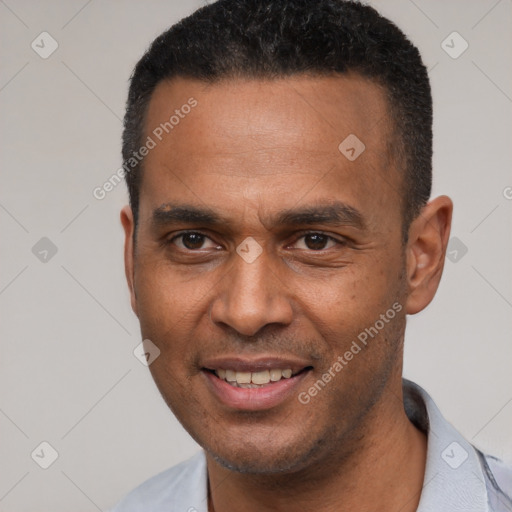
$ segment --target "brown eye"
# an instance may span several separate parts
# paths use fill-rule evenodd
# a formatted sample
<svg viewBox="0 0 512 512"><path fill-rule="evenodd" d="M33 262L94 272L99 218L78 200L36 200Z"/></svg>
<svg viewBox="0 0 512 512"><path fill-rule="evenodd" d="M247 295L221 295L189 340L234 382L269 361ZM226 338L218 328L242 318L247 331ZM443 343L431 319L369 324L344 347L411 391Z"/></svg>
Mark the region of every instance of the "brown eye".
<svg viewBox="0 0 512 512"><path fill-rule="evenodd" d="M327 236L319 234L311 234L305 236L306 245L309 249L314 250L319 250L324 249L329 239Z"/></svg>
<svg viewBox="0 0 512 512"><path fill-rule="evenodd" d="M183 245L188 249L192 250L195 249L200 249L203 244L206 237L204 235L197 233L187 233L182 235L181 236Z"/></svg>
<svg viewBox="0 0 512 512"><path fill-rule="evenodd" d="M302 236L297 240L296 244L297 248L309 250L318 251L331 248L340 243L331 237L327 235L320 233L309 233ZM328 246L329 242L332 245Z"/></svg>
<svg viewBox="0 0 512 512"><path fill-rule="evenodd" d="M180 249L184 251L196 251L202 249L219 249L219 246L212 241L209 237L199 232L183 232L177 235L171 239L168 243L176 246Z"/></svg>

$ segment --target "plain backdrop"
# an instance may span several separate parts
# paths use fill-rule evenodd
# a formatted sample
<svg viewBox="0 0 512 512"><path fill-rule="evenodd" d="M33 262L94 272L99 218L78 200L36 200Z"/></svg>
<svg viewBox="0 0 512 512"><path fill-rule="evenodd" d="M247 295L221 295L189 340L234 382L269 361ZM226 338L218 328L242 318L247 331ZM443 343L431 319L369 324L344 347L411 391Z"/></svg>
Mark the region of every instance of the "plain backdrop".
<svg viewBox="0 0 512 512"><path fill-rule="evenodd" d="M0 192L1 253L0 284L1 329L0 380L0 512L50 512L106 510L134 486L158 472L192 455L199 449L165 406L147 370L132 353L140 341L139 326L130 308L122 261L122 235L118 212L128 199L123 183L99 201L91 193L115 172L121 164L120 139L128 80L134 65L156 35L200 5L200 1L55 1L0 0L1 71L0 82L2 182ZM406 339L405 376L419 383L431 394L447 418L477 447L512 460L512 374L511 369L512 253L512 98L511 81L512 4L511 0L472 0L428 1L384 0L371 3L397 23L420 49L431 76L435 109L434 195L448 194L455 202L451 252L437 297L427 310L410 319ZM59 456L47 470L38 465L53 454L52 448ZM59 46L46 60L39 55L53 46Z"/></svg>

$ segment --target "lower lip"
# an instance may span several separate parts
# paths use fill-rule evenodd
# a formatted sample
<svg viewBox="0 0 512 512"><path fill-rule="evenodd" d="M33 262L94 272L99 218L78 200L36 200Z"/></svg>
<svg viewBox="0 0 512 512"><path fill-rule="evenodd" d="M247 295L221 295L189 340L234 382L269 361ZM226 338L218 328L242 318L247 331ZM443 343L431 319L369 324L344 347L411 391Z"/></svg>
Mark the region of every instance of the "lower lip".
<svg viewBox="0 0 512 512"><path fill-rule="evenodd" d="M282 403L291 396L298 395L297 388L309 372L309 369L287 379L283 378L279 381L270 383L258 388L241 388L233 386L209 371L202 370L208 382L208 386L215 396L225 405L233 409L248 411L259 411L269 409L277 406Z"/></svg>

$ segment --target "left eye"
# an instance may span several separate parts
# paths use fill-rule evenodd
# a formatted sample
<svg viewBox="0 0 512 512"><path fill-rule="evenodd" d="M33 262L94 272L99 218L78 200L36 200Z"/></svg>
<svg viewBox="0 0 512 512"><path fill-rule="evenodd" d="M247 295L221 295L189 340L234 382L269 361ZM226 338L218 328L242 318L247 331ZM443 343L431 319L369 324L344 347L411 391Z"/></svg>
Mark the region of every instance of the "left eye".
<svg viewBox="0 0 512 512"><path fill-rule="evenodd" d="M309 233L302 236L297 240L296 244L301 245L300 249L312 250L317 251L324 249L332 247L341 242L339 242L331 237L321 233ZM330 243L331 245L328 247L326 246Z"/></svg>

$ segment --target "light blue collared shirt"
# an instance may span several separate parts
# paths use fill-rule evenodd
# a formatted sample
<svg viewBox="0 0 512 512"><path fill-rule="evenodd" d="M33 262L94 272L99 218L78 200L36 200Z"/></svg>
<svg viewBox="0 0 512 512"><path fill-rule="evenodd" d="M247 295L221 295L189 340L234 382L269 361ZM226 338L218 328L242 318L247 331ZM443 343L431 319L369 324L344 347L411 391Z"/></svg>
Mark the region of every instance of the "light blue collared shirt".
<svg viewBox="0 0 512 512"><path fill-rule="evenodd" d="M420 386L403 379L404 406L410 420L428 435L427 456L423 488L417 512L512 512L512 468L491 456L483 454L462 437L443 417L430 396ZM208 512L206 459L203 450L192 458L149 479L130 493L114 508L111 512Z"/></svg>

